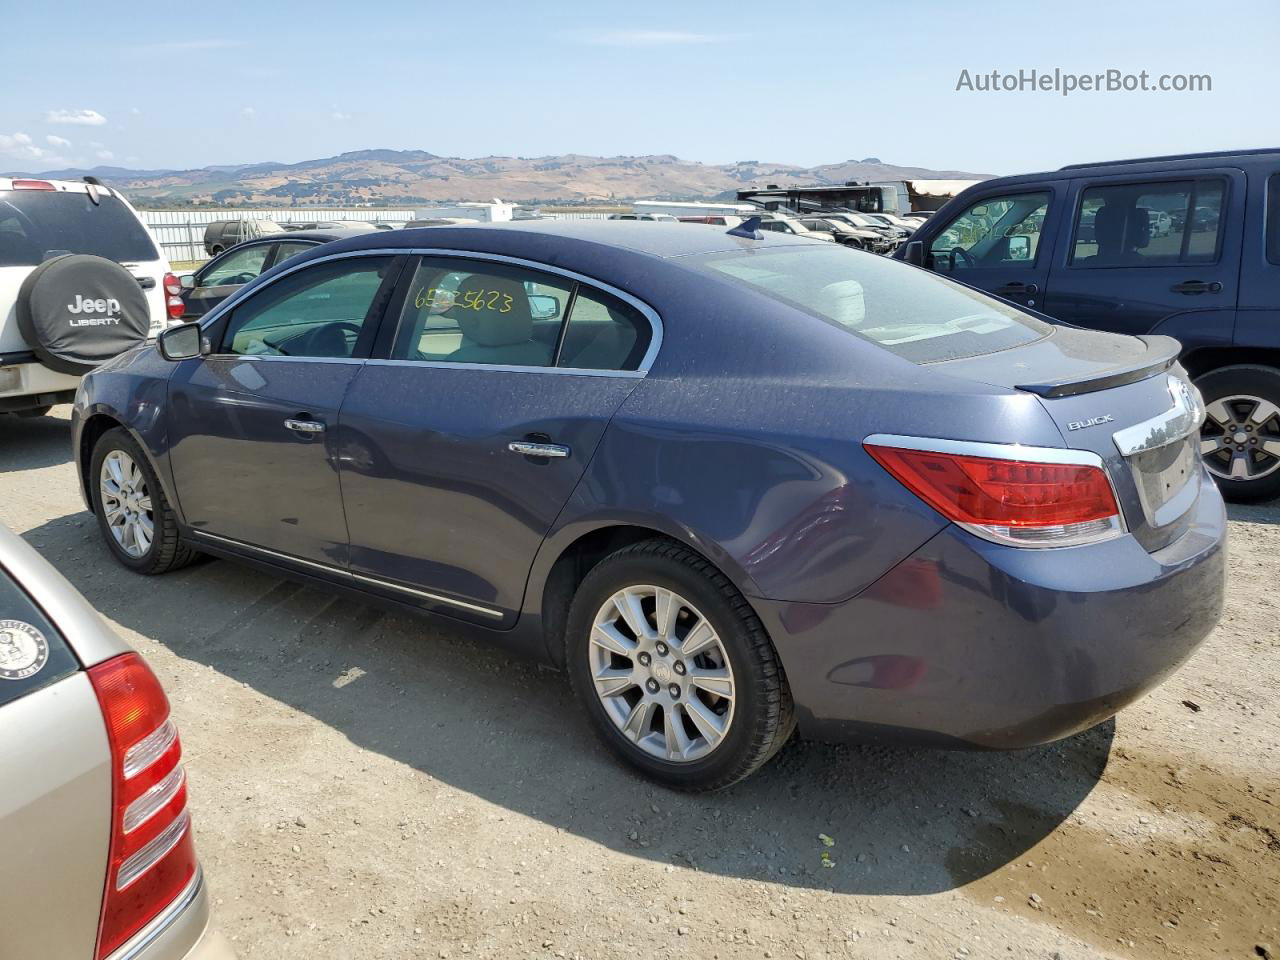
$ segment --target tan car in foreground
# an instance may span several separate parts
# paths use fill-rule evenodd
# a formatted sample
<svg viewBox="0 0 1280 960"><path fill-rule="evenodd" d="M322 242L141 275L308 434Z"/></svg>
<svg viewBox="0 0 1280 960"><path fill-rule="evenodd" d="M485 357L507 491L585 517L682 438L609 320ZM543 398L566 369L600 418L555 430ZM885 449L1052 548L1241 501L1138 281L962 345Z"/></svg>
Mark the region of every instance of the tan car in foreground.
<svg viewBox="0 0 1280 960"><path fill-rule="evenodd" d="M59 573L20 539L0 525L0 958L7 960L235 960L229 943L210 926L209 903L192 837L180 743L161 685L143 660L108 629L100 617Z"/></svg>

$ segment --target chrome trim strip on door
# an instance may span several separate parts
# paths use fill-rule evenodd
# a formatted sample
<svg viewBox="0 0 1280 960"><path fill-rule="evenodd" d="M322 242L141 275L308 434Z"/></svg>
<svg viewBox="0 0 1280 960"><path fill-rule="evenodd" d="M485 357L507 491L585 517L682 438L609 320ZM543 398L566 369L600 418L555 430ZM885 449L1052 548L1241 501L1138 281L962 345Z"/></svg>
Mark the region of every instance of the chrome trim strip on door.
<svg viewBox="0 0 1280 960"><path fill-rule="evenodd" d="M238 548L252 551L368 584L468 610L500 620L505 614L498 610L407 586L391 581L345 570L339 567L308 560L241 541L196 529L191 532L199 538L229 544Z"/></svg>
<svg viewBox="0 0 1280 960"><path fill-rule="evenodd" d="M249 294L264 289L297 271L329 261L367 256L433 256L493 262L517 266L574 280L617 297L637 309L649 321L652 333L648 349L635 371L606 371L553 367L520 367L508 368L488 365L451 363L442 361L369 360L374 363L407 363L483 369L512 369L517 371L570 373L575 374L642 377L648 372L661 346L663 331L662 320L653 308L633 295L598 279L570 270L519 257L449 248L415 248L377 248L353 250L315 258L294 266L260 284L252 283L234 293L196 321L204 328L215 321ZM286 358L296 360L314 358Z"/></svg>

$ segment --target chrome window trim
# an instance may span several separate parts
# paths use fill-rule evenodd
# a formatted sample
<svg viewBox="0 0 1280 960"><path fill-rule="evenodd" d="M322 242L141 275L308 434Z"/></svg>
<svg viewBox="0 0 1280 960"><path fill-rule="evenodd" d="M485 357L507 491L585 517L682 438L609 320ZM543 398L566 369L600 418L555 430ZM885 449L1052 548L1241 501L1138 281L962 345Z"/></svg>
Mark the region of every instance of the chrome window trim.
<svg viewBox="0 0 1280 960"><path fill-rule="evenodd" d="M1105 464L1101 456L1090 451L1074 449L947 439L885 434L873 434L864 439L864 444L879 445L921 451L1039 463L1090 466L1105 470Z"/></svg>
<svg viewBox="0 0 1280 960"><path fill-rule="evenodd" d="M452 598L380 578L354 572L342 568L305 559L238 540L196 529L191 532L199 538L226 544L357 581L468 610L496 619L501 619L505 616L500 610Z"/></svg>
<svg viewBox="0 0 1280 960"><path fill-rule="evenodd" d="M1198 390L1190 381L1171 373L1167 377L1167 386L1174 404L1170 409L1143 422L1129 426L1113 433L1113 440L1120 453L1127 457L1174 443L1201 428L1206 416L1206 408ZM1172 434L1164 435L1165 429L1172 429ZM1154 438L1158 431L1162 436Z"/></svg>
<svg viewBox="0 0 1280 960"><path fill-rule="evenodd" d="M449 248L384 248L380 247L336 253L308 260L285 271L258 285L250 284L228 297L197 321L203 331L249 295L260 291L300 270L335 260L367 256L397 256L450 257L511 265L567 278L612 295L638 310L650 325L651 335L649 346L635 371L607 370L585 370L581 368L507 366L433 361L377 359L369 362L500 370L519 372L555 372L575 374L642 377L648 373L661 347L663 336L663 326L660 316L651 306L629 293L600 280L571 270L519 257ZM294 357L284 359L303 360L322 358ZM209 356L245 356L233 354L212 354Z"/></svg>
<svg viewBox="0 0 1280 960"><path fill-rule="evenodd" d="M195 901L201 892L204 882L202 867L197 864L195 873L186 887L168 906L142 929L110 956L107 960L140 960L156 940L162 936L173 924Z"/></svg>

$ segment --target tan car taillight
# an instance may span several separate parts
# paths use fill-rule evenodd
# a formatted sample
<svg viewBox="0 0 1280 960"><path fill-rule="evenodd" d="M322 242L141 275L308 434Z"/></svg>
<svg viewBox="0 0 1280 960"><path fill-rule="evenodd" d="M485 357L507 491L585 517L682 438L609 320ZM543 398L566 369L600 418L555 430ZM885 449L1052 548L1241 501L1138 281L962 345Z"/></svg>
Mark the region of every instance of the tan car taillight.
<svg viewBox="0 0 1280 960"><path fill-rule="evenodd" d="M103 713L111 752L112 774L112 814L109 856L96 955L99 960L108 957L181 893L196 872L197 860L190 830L185 773L181 763L181 743L169 716L169 703L156 677L140 656L131 652L95 666L88 673Z"/></svg>

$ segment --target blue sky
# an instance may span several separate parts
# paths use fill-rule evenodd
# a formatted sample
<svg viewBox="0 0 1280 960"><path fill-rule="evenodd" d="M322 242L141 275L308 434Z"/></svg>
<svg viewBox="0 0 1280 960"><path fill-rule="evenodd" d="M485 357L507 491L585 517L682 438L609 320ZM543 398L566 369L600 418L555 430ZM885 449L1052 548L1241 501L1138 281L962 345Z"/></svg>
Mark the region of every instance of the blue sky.
<svg viewBox="0 0 1280 960"><path fill-rule="evenodd" d="M98 2L15 3L5 11L0 39L0 169L40 170L71 164L160 168L310 159L370 147L411 148L455 156L669 153L708 164L755 158L808 165L874 156L890 162L1006 174L1084 160L1280 143L1280 110L1275 109L1280 6L1275 0L1046 3L1041 0L875 0L801 3L705 0L631 2L401 2L394 0L172 4L142 1L108 14ZM1211 75L1211 93L975 93L955 90L961 73L1056 69L1084 74L1107 70Z"/></svg>

